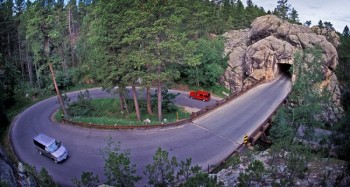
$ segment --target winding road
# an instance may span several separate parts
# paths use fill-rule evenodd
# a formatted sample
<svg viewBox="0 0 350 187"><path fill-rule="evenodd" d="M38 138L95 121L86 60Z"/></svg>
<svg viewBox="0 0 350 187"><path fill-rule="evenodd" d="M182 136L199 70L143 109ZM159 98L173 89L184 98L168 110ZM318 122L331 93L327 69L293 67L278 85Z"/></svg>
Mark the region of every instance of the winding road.
<svg viewBox="0 0 350 187"><path fill-rule="evenodd" d="M190 123L175 127L161 128L146 130L109 130L87 129L54 122L50 118L53 113L59 106L56 97L52 97L36 104L19 114L12 124L10 135L13 148L19 160L35 166L38 170L43 167L47 169L53 178L62 186L73 186L72 178L80 178L82 171L91 171L99 175L101 182L105 181L103 168L104 161L100 150L106 146L106 137L111 137L115 140L120 141L123 149L130 149L132 160L137 166L137 173L144 178L139 185L143 185L147 181L143 173L146 165L152 162L152 157L158 147L169 151L169 156L176 156L178 160L184 160L192 157L192 163L201 166L205 169L218 164L242 144L244 133L250 134L274 111L287 95L291 87L290 79L286 76L281 76L275 80L259 85L241 96L206 115ZM39 133L44 133L61 141L69 151L70 156L64 163L56 164L51 160L38 154L31 139ZM177 104L193 108L215 103L207 103L197 100L189 100L187 94L182 93L176 100ZM99 89L91 89L89 94L95 98L112 96ZM77 96L78 92L73 92L68 95L73 98Z"/></svg>

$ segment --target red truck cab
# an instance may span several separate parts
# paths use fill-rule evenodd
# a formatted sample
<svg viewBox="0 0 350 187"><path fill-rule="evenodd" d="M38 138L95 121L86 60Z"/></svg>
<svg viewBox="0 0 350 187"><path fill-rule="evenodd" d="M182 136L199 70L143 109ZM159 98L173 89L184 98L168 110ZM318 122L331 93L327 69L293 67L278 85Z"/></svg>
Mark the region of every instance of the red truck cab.
<svg viewBox="0 0 350 187"><path fill-rule="evenodd" d="M192 91L189 94L189 96L192 100L193 98L204 101L209 101L211 98L211 94L209 92L203 91Z"/></svg>

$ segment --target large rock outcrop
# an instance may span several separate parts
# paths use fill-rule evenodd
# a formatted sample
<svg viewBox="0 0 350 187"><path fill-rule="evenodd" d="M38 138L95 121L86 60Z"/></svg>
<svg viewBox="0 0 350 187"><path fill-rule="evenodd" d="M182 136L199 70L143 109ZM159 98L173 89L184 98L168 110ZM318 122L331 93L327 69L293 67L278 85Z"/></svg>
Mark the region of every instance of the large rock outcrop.
<svg viewBox="0 0 350 187"><path fill-rule="evenodd" d="M15 173L13 169L9 163L9 161L0 144L0 186L4 185L5 186L17 186L17 181L15 177Z"/></svg>
<svg viewBox="0 0 350 187"><path fill-rule="evenodd" d="M340 106L340 92L337 79L334 72L338 63L338 57L336 48L339 43L339 38L335 32L327 30L317 29L317 27L310 28L302 25L292 24L273 15L266 15L255 19L251 25L251 29L237 30L233 30L222 34L226 38L225 47L225 53L229 54L228 67L221 79L221 83L233 93L238 92L264 77L269 80L274 78L287 68L292 66L294 62L294 56L295 52L305 49L318 46L322 48L322 55L324 67L319 67L324 69L324 81L323 86L327 86L333 95L333 102Z"/></svg>
<svg viewBox="0 0 350 187"><path fill-rule="evenodd" d="M10 161L1 145L0 146L0 187L3 186L10 186L8 187L18 186L35 187L39 186L34 180L32 176L31 176L27 173L26 172L23 164L21 163L18 164L18 167L15 167L14 164Z"/></svg>

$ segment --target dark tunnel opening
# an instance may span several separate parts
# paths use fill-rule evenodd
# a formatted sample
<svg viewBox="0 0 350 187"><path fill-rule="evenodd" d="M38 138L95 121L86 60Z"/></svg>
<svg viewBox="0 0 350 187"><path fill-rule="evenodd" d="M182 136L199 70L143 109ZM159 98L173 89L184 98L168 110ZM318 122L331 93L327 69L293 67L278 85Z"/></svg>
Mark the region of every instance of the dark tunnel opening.
<svg viewBox="0 0 350 187"><path fill-rule="evenodd" d="M292 73L293 73L291 68L292 66L291 64L279 63L278 64L278 70L279 74L281 74L287 76L291 78L292 77Z"/></svg>

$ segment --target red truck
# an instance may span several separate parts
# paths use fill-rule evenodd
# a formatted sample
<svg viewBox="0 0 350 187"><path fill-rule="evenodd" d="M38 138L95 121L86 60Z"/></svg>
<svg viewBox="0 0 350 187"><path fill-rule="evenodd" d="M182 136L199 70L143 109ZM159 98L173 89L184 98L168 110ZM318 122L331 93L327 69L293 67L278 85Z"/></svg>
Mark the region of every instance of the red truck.
<svg viewBox="0 0 350 187"><path fill-rule="evenodd" d="M203 91L191 91L189 94L189 96L192 100L193 98L198 99L204 101L209 101L211 98L211 94L209 92Z"/></svg>

